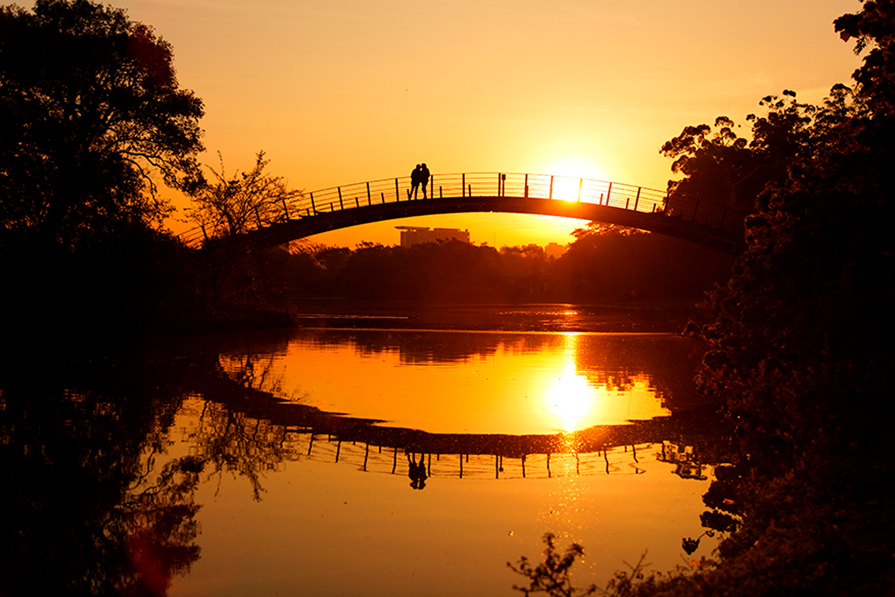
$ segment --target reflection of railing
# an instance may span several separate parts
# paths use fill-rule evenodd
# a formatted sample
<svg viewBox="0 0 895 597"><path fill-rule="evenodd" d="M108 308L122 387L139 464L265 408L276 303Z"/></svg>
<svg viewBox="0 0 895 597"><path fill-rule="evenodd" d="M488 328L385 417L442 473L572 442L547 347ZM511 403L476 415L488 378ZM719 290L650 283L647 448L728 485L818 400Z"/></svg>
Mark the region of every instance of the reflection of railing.
<svg viewBox="0 0 895 597"><path fill-rule="evenodd" d="M219 371L203 384L203 394L209 399L222 402L227 409L259 422L264 421L263 428L275 427L281 431L274 434L280 443L289 442L289 453L322 460L352 462L362 470L407 471L406 453L427 455L434 475L463 477L493 475L499 478L545 477L572 474L617 473L628 470L637 471L638 453L671 437L699 436L702 430L714 430L714 416L707 413L682 414L617 426L599 426L581 430L571 434L558 433L553 435L435 434L418 430L383 426L381 421L355 418L324 412L314 407L285 401L268 392L245 386ZM702 418L703 414L712 418L707 421Z"/></svg>
<svg viewBox="0 0 895 597"><path fill-rule="evenodd" d="M638 459L638 451L642 454L652 448L652 444L608 448L601 451L581 453L575 452L536 453L513 456L480 453L466 454L423 454L428 476L446 478L486 478L507 479L563 477L572 475L623 474L640 474L645 472ZM365 442L345 441L331 435L319 435L306 431L288 432L288 440L302 447L293 450L300 455L299 459L352 465L365 472L407 475L408 470L407 452L396 447L375 446ZM656 452L650 452L650 457L656 457Z"/></svg>

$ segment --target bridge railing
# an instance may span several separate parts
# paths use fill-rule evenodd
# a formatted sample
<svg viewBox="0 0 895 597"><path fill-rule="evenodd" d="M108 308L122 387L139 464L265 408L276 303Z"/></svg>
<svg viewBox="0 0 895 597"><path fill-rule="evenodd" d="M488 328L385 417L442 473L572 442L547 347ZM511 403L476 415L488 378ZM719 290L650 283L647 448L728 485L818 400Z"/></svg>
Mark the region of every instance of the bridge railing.
<svg viewBox="0 0 895 597"><path fill-rule="evenodd" d="M438 174L431 177L425 189L419 187L414 194L409 177L371 181L329 188L308 193L298 204L298 210L288 214L288 218L307 217L319 214L379 204L426 199L430 200L475 197L489 198L500 197L511 197L553 200L578 201L648 213L659 211L663 208L666 195L664 191L620 183L565 176L521 173L455 173L451 174Z"/></svg>
<svg viewBox="0 0 895 597"><path fill-rule="evenodd" d="M646 213L660 212L664 209L666 198L665 191L621 183L558 175L519 173L475 172L432 175L426 187L413 191L410 177L391 178L339 186L306 193L297 201L284 206L283 220L306 218L339 211L376 205L412 201L466 198L496 198L509 197L541 200L576 201ZM180 235L181 241L190 246L198 246L206 236L201 228L194 228Z"/></svg>

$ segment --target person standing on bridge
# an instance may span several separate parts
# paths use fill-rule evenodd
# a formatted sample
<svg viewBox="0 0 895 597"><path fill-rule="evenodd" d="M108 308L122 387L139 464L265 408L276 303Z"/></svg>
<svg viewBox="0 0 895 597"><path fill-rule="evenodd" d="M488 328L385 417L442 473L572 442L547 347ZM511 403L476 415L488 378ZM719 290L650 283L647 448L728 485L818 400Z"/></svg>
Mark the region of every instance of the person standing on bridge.
<svg viewBox="0 0 895 597"><path fill-rule="evenodd" d="M418 163L415 168L411 174L411 181L412 187L410 192L408 198L412 200L417 198L417 194L421 179L422 166Z"/></svg>
<svg viewBox="0 0 895 597"><path fill-rule="evenodd" d="M419 180L422 186L423 194L423 198L426 199L427 197L427 187L429 182L430 176L430 172L425 163L423 163L420 168Z"/></svg>

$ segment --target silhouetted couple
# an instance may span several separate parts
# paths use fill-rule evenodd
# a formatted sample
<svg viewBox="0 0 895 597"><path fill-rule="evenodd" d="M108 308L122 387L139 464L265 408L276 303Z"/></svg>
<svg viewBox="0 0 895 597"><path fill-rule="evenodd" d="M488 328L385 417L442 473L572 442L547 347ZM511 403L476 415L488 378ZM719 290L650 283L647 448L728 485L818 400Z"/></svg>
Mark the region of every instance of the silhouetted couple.
<svg viewBox="0 0 895 597"><path fill-rule="evenodd" d="M417 164L411 175L412 188L410 198L415 200L417 197L418 188L422 185L423 199L427 199L427 188L430 177L430 172L425 163Z"/></svg>
<svg viewBox="0 0 895 597"><path fill-rule="evenodd" d="M409 466L409 476L412 481L410 485L413 489L424 489L427 476L426 468L424 462L424 455L421 454L418 465L410 453L406 453Z"/></svg>

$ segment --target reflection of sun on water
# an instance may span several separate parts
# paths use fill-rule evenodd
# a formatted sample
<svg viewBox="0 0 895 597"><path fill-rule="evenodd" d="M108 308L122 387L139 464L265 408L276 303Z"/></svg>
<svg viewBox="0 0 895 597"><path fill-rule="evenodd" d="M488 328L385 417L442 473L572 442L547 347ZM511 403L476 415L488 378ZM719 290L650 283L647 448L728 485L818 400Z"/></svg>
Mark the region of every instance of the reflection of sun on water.
<svg viewBox="0 0 895 597"><path fill-rule="evenodd" d="M578 335L574 334L568 334L564 336L565 345L564 354L564 365L561 374L548 388L546 399L548 410L554 413L564 432L573 432L582 428L583 422L590 418L595 407L596 389L590 384L585 376L578 373L576 369L575 357L577 349Z"/></svg>
<svg viewBox="0 0 895 597"><path fill-rule="evenodd" d="M589 385L585 377L575 373L574 366L566 368L549 391L548 398L553 402L552 406L558 419L562 424L562 430L568 432L579 430L583 420L587 419L593 410L595 398L595 388Z"/></svg>
<svg viewBox="0 0 895 597"><path fill-rule="evenodd" d="M617 425L636 420L645 420L670 414L653 387L649 375L632 375L623 389L594 384L584 373L578 371L577 354L581 337L576 334L565 334L564 338L563 359L559 375L554 371L553 376L545 383L544 410L551 414L555 425L566 435L570 450L574 452L575 432L597 425Z"/></svg>

